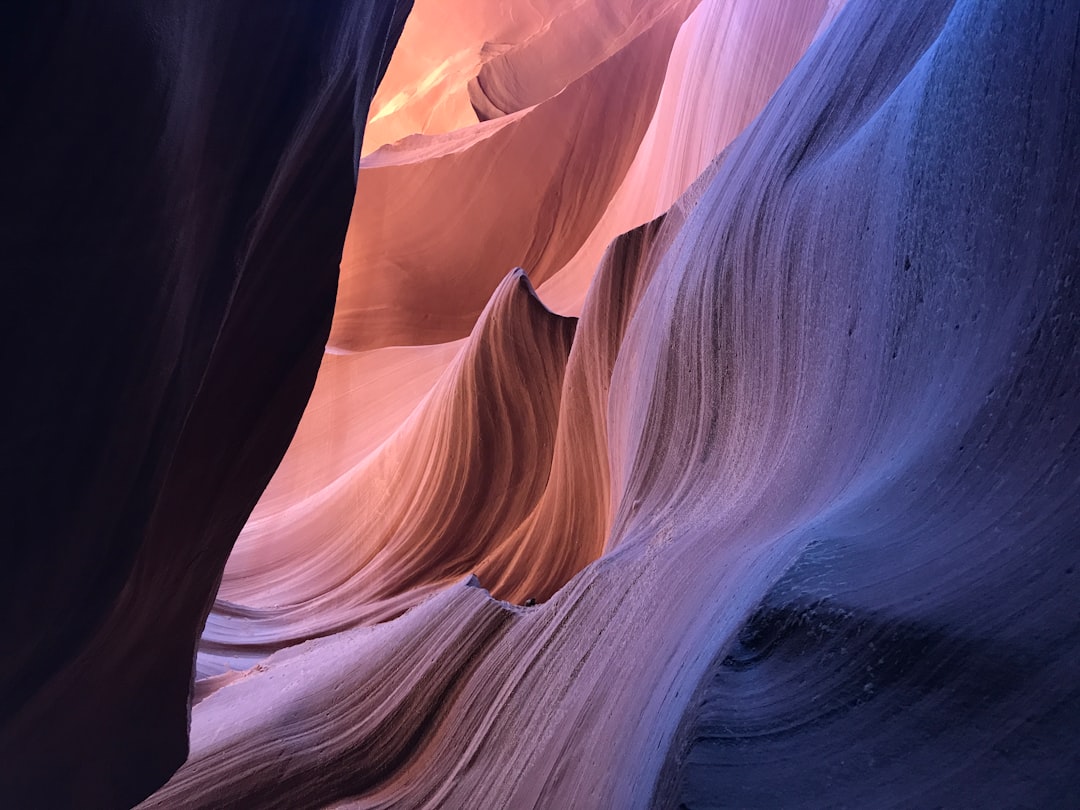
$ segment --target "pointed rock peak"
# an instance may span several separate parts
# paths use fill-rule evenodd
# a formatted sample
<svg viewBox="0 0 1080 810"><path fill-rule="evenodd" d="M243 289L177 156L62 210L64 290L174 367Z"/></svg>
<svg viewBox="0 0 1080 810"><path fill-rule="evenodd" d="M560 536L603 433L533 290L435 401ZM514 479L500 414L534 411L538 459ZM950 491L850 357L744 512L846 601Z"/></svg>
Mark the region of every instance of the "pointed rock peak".
<svg viewBox="0 0 1080 810"><path fill-rule="evenodd" d="M525 270L516 266L503 279L493 292L485 308L478 319L474 332L483 331L490 323L499 321L505 316L548 320L552 323L563 323L573 329L577 322L577 318L559 315L546 307L538 295Z"/></svg>

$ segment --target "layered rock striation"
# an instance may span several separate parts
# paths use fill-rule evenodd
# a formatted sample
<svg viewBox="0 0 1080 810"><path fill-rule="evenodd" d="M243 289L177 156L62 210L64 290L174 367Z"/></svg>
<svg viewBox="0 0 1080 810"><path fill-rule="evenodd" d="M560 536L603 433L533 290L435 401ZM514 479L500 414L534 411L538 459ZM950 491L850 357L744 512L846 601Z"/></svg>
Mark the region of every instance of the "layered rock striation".
<svg viewBox="0 0 1080 810"><path fill-rule="evenodd" d="M146 798L143 807L490 807L494 808L1071 806L1077 802L1075 726L1080 718L1080 348L1080 60L1080 9L1066 0L863 0L525 3L476 1L451 20L433 4L418 3L372 107L366 147L334 115L366 105L404 9L343 9L345 23L299 12L264 23L276 36L237 61L268 71L233 74L211 59L197 73L210 95L165 95L216 144L215 116L191 117L241 77L295 75L270 127L255 92L231 110L254 163L214 163L188 139L191 174L160 169L169 138L148 149L147 164L196 194L162 198L185 209L159 222L146 194L117 220L98 210L72 223L139 227L130 249L166 250L171 275L116 275L116 341L20 366L26 386L53 368L94 393L61 425L42 404L18 458L28 471L11 512L29 528L45 484L71 474L74 507L41 516L41 543L19 546L21 583L9 591L17 634L5 695L16 698L3 727L5 780L41 805L119 806ZM178 43L240 24L224 10L212 24L191 11ZM146 337L152 321L175 338L175 371ZM94 335L82 314L46 336L42 353L75 333ZM356 192L330 166L361 154ZM76 441L53 467L28 451ZM64 313L96 277L56 291ZM22 325L44 322L42 296L30 294ZM332 325L329 311L337 255L342 273ZM190 705L190 752L183 758L183 710ZM244 222L242 252L222 251Z"/></svg>

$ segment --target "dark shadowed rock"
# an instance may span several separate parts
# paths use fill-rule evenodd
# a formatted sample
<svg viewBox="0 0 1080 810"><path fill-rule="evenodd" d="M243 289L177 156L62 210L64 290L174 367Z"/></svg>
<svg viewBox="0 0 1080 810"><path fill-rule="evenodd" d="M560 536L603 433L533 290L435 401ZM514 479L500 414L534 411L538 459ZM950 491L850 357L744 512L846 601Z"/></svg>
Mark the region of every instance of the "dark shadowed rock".
<svg viewBox="0 0 1080 810"><path fill-rule="evenodd" d="M367 107L411 3L110 3L93 8L28 4L5 21L2 148L6 163L0 199L3 272L3 479L0 493L4 543L0 620L6 634L0 693L0 793L11 806L118 807L134 803L163 783L185 758L194 647L233 541L287 446L312 386L330 323L342 244L353 198L359 141Z"/></svg>

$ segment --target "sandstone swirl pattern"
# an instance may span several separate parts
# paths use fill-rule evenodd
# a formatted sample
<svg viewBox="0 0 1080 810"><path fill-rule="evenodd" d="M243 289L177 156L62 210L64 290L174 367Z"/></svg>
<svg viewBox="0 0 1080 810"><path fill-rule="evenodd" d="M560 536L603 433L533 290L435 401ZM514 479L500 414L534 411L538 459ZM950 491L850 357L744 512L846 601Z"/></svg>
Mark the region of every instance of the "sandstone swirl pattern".
<svg viewBox="0 0 1080 810"><path fill-rule="evenodd" d="M1075 734L1080 712L1080 6L1070 0L760 0L472 0L451 16L441 4L418 0L372 106L360 159L348 232L338 183L334 233L314 232L319 188L291 197L271 182L255 195L277 217L252 232L275 294L227 300L266 346L258 352L225 327L210 352L184 432L204 427L195 456L175 448L145 538L78 648L38 690L12 679L30 697L3 727L4 754L33 739L19 787L39 786L49 736L30 733L37 723L57 723L60 770L80 774L46 798L86 806L137 801L145 808L376 808L1067 807L1080 804ZM344 247L334 320L297 268L310 239L325 273L331 235ZM348 87L367 49L396 38L400 9L354 23ZM200 628L190 708L190 753L178 770L176 719ZM127 746L112 754L70 740L114 722ZM116 777L140 740L153 741L144 778ZM344 91L317 83L299 94L331 102ZM49 661L50 635L15 659ZM16 593L41 610L66 579L45 593ZM307 155L305 141L286 140L285 156ZM297 419L296 433L272 480L266 482ZM157 736L152 712L173 713ZM90 711L78 690L105 697Z"/></svg>
<svg viewBox="0 0 1080 810"><path fill-rule="evenodd" d="M1037 806L1068 802L1077 710L1077 10L1067 4L853 0L843 11L820 4L788 34L788 59L810 48L755 120L713 127L708 146L688 156L708 117L691 99L699 81L730 99L739 82L686 66L744 7L719 2L687 10L648 129L604 212L567 237L586 255L590 239L609 241L582 302L567 281L581 271L571 257L522 261L578 319L572 339L534 302L510 340L491 328L516 273L498 287L479 323L426 397L383 445L287 508L267 507L227 569L222 593L245 597L250 616L223 602L209 621L202 654L207 673L261 643L260 653L306 639L249 669L205 681L207 697L194 711L192 758L149 805L222 806L258 796L261 807ZM483 149L497 136L525 130L529 115L561 101L498 102L504 89L491 74L523 49L500 49L469 96L488 120L475 129L417 137L371 154L372 172L407 170L425 177L428 195L408 190L404 209L437 205L447 151ZM436 292L426 325L407 308L388 313L392 342L452 339L475 303ZM416 467L410 488L363 485L364 494L336 495L400 452ZM441 487L478 465L516 482L429 496L422 470L437 470ZM330 358L376 345L355 329L346 281ZM504 360L496 395L460 380L467 359L489 351L493 368ZM421 263L433 290L456 290L464 258ZM532 436L490 423L486 432L469 427L482 401L509 409L496 422L533 421ZM284 635L262 613L310 615ZM398 531L378 563L362 561L369 544ZM385 250L386 263L405 251L392 234L364 250ZM404 301L423 301L428 290L408 271ZM285 777L249 771L260 762L288 762ZM398 620L331 633L418 605ZM451 219L443 238L455 242L469 232ZM306 581L326 590L289 602ZM317 456L298 436L296 464ZM452 441L410 437L451 430ZM305 561L279 564L281 547Z"/></svg>

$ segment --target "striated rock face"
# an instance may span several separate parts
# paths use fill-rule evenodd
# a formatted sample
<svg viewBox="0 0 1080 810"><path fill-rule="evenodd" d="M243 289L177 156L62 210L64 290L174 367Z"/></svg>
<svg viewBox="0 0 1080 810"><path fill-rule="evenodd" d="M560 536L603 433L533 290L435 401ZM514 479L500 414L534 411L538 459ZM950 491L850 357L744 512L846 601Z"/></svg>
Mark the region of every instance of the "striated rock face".
<svg viewBox="0 0 1080 810"><path fill-rule="evenodd" d="M201 698L193 713L192 758L148 806L536 807L1055 806L1074 802L1072 729L1080 718L1077 561L1078 306L1072 278L1078 253L1077 10L1067 3L853 1L845 8L701 3L681 23L648 127L619 186L570 259L534 268L562 309L581 314L574 335L508 277L464 343L355 352L335 342L326 368L380 368L319 396L228 568L203 644ZM372 172L433 164L426 193L410 190L402 206L437 204L447 143L473 150L541 108L498 101L544 82L497 82L482 70L468 92L485 122L449 135L418 136L370 155ZM428 339L397 312L397 342L453 337L464 294L433 293ZM352 428L367 390L379 415L395 398L410 415L371 431ZM430 392L381 393L411 367L434 376ZM465 381L480 357L496 371L494 389ZM391 237L368 245L389 266L406 250ZM329 468L319 465L321 436L359 436L329 454ZM514 64L527 48L503 47L485 65ZM753 89L772 70L785 81L756 119L772 89ZM746 64L751 79L739 82L715 65ZM772 42L774 54L739 50L735 43ZM453 252L463 229L450 227L441 237ZM615 236L587 273L589 250ZM499 313L516 311L515 339Z"/></svg>
<svg viewBox="0 0 1080 810"><path fill-rule="evenodd" d="M375 454L308 501L260 526L264 536L246 536L234 554L203 638L202 671L210 671L214 652L231 653L227 663L265 657L266 651L362 624L388 619L470 571L509 542L513 529L534 506L547 481L558 418L558 399L576 320L555 315L541 306L523 272L516 269L499 286L465 346L414 413ZM517 566L530 571L537 560L524 558Z"/></svg>
<svg viewBox="0 0 1080 810"><path fill-rule="evenodd" d="M348 182L329 183L328 147L302 140L344 100L366 99L382 67L363 55L397 34L399 11L354 10L342 20L274 17L290 35L265 69L288 71L302 111L260 191L253 174L161 174L176 184L206 177L253 195L274 226L244 230L266 269L247 299L248 259L227 265L237 274L219 334L181 306L187 275L162 289L160 310L133 296L133 315L177 326L180 371L207 339L206 373L163 375L145 340L130 345L166 416L190 395L165 467L74 467L97 485L83 512L50 511L41 524L133 520L119 474L158 488L113 599L76 565L117 575L116 561L89 545L48 546L11 593L18 620L11 720L4 725L5 776L39 804L120 805L147 797L141 807L376 808L1067 807L1079 804L1075 731L1080 718L1080 149L1080 8L1070 0L579 1L574 3L473 0L456 13L419 1L373 105L364 148L346 122L340 154L363 157L347 236ZM102 424L29 422L103 443L103 460L133 451L129 406L113 399ZM183 257L211 203L229 208L233 195L190 198L193 234L165 243ZM12 493L39 493L60 474L26 449L18 459L42 479ZM90 595L100 615L31 632ZM180 725L202 620L186 763ZM301 51L347 71L303 71L282 56ZM242 156L275 130L259 118L250 123ZM328 308L337 254L342 276L332 325ZM297 432L272 481L265 483L294 426ZM310 184L291 197L279 174ZM28 666L58 656L47 679Z"/></svg>
<svg viewBox="0 0 1080 810"><path fill-rule="evenodd" d="M5 65L3 221L4 438L2 623L6 638L0 677L0 794L10 807L125 807L137 802L161 785L186 757L194 649L233 542L283 454L311 390L330 324L342 243L352 201L362 120L408 10L408 2L284 4L120 2L91 10L61 7L17 12L5 24Z"/></svg>
<svg viewBox="0 0 1080 810"><path fill-rule="evenodd" d="M356 508L325 507L326 500L382 498L371 487L348 484L405 420L463 344L459 342L366 349L364 341L405 342L451 336L473 325L480 309L509 267L521 263L534 280L548 277L540 296L562 312L581 313L586 289L595 276L586 329L576 342L562 394L556 443L539 443L538 463L553 470L541 502L513 518L475 569L496 596L518 600L546 597L602 552L611 516L606 440L607 383L626 323L656 261L645 255L651 232L623 238L602 263L602 250L621 234L662 215L762 106L834 10L824 3L808 5L793 15L782 9L723 1L693 7L583 3L542 25L530 9L480 7L443 25L438 10L416 7L374 105L370 133L421 122L425 131L368 155L361 163L360 190L348 236L334 332L309 405L292 445L242 536L222 583L222 598L235 603L257 602L266 581L255 569L283 582L292 577L280 554L289 545L307 560L333 558L329 544L367 544L367 529ZM468 90L461 64L469 37L498 30L512 60L501 60L472 40L489 78L517 63L513 81L526 82L522 59L565 66L528 86L552 88L556 94L527 108L447 134L442 114L420 115L431 104L441 110ZM601 111L588 138L581 109ZM414 532L421 522L385 526L375 532ZM358 300L371 305L362 313L347 304L353 284ZM567 225L557 239L543 227L556 219ZM597 172L618 183L601 192ZM729 71L749 76L746 82L730 83ZM384 293L395 301L389 308L374 303ZM204 674L219 671L204 655ZM422 577L400 589L433 583ZM282 597L272 588L263 604ZM673 39L670 26L685 18ZM418 90L421 67L429 77ZM395 540L403 549L416 539Z"/></svg>
<svg viewBox="0 0 1080 810"><path fill-rule="evenodd" d="M631 164L661 89L665 66L682 18L673 8L605 60L564 86L552 87L556 95L479 125L447 134L410 137L371 154L362 161L358 197L345 247L337 306L329 343L331 347L355 351L386 346L444 342L466 336L499 279L513 266L526 267L535 285L543 282L571 258L596 224ZM598 159L596 144L605 143L604 159Z"/></svg>

